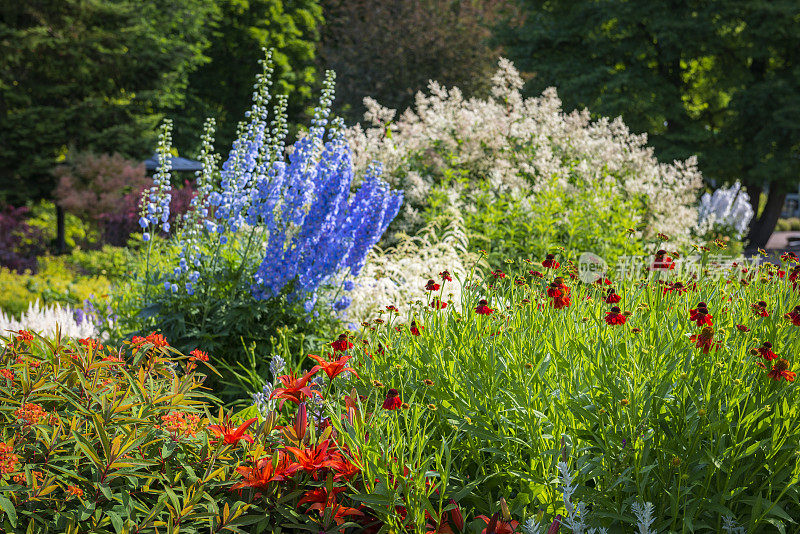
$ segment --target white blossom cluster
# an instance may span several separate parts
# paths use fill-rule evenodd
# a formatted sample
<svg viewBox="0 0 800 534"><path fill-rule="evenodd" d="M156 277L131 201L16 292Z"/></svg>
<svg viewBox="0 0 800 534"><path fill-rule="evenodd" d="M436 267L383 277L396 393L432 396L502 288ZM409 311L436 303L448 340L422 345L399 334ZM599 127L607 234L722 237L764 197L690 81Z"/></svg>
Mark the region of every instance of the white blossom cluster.
<svg viewBox="0 0 800 534"><path fill-rule="evenodd" d="M374 249L364 268L355 280L355 287L351 293L352 303L346 311L348 321L357 324L379 317L378 312L390 305L397 306L401 319L407 316L414 302L425 297L424 287L428 279L434 279L441 284L439 273L447 270L453 276L453 282L445 282L442 300L451 302L450 306L460 309L462 288L456 277L465 277L477 259L467 248L468 242L461 219L456 215L444 228L439 229L436 224L429 225L416 236L401 236L398 242L386 250Z"/></svg>
<svg viewBox="0 0 800 534"><path fill-rule="evenodd" d="M738 181L730 187L723 187L716 190L712 194L706 193L701 197L699 213L700 228L704 231L710 231L714 230L728 233L736 239L741 239L747 230L750 222L754 215L748 194Z"/></svg>
<svg viewBox="0 0 800 534"><path fill-rule="evenodd" d="M405 199L398 227L406 232L422 223L420 215L441 175L438 170L455 169L468 179L459 181L461 190L452 190L452 201L461 201L460 208L469 209L471 196L478 188L524 200L531 212L536 210L543 190L556 191L563 196L580 196L583 209L604 217L609 206L636 211L635 224L646 227L645 234L664 233L679 241L686 241L698 223L696 200L703 182L695 157L669 164L658 162L644 135L633 135L620 118L591 120L588 110L564 112L555 89L549 87L539 98L525 98L521 95L522 79L510 61L502 58L493 80L491 99L465 99L458 88L447 89L435 82L429 83L429 94L417 93L415 108L407 110L395 121L395 111L384 108L372 99L366 99L368 127L356 126L348 130L347 136L354 153L354 167L361 174L374 159L384 164L384 176L393 186L405 190Z"/></svg>
<svg viewBox="0 0 800 534"><path fill-rule="evenodd" d="M11 331L16 332L20 330L35 332L45 337L53 337L59 330L62 337L79 338L92 338L97 337L98 333L96 326L90 320L85 319L78 323L74 312L71 308L58 305L41 307L38 301L30 304L28 310L17 320L12 316L8 316L0 309L0 335L8 336Z"/></svg>

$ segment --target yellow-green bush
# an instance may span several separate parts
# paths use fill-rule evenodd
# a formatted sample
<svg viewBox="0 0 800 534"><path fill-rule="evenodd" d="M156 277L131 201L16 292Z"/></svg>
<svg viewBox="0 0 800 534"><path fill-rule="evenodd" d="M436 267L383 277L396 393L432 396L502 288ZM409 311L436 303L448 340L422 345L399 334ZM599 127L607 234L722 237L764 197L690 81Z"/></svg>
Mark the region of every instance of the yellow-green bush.
<svg viewBox="0 0 800 534"><path fill-rule="evenodd" d="M43 304L52 304L56 303L72 305L77 305L91 296L102 299L109 294L111 287L109 280L104 276L82 276L77 274L70 265L68 258L58 257L41 257L39 261L39 272L34 275L29 273L21 274L0 267L0 309L7 313L18 315L26 310L30 304L38 299Z"/></svg>

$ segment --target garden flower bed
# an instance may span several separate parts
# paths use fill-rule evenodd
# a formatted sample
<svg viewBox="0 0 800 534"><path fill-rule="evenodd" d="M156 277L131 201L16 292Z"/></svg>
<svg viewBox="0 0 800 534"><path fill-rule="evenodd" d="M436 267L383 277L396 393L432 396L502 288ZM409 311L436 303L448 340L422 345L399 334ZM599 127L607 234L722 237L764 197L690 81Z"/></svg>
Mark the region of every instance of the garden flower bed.
<svg viewBox="0 0 800 534"><path fill-rule="evenodd" d="M276 380L266 384L255 405L239 413L215 409L215 396L202 385L214 371L214 357L199 350L181 356L159 333L135 338L120 348L105 347L88 338L75 342L47 339L22 331L7 339L1 362L2 430L2 525L7 531L122 532L379 532L601 532L755 532L792 531L798 516L798 445L800 430L795 373L800 321L800 265L788 254L781 265L718 265L709 251L698 251L696 276L680 270L689 262L658 253L628 279L608 271L592 279L556 253L540 262L520 261L480 278L455 279L447 272L420 285L421 300L402 318L391 305L357 332L346 333L301 360L286 352L272 357ZM455 284L461 284L461 306L451 305L446 295Z"/></svg>

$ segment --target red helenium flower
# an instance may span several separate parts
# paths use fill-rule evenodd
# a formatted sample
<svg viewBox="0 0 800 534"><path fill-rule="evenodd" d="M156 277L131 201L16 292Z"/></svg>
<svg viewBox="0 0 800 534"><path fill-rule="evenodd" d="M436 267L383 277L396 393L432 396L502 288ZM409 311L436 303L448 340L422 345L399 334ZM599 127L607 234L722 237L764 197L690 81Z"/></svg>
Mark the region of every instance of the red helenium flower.
<svg viewBox="0 0 800 534"><path fill-rule="evenodd" d="M441 286L432 279L429 279L425 287L425 290L430 291L437 291L439 290Z"/></svg>
<svg viewBox="0 0 800 534"><path fill-rule="evenodd" d="M768 375L772 380L777 381L781 380L783 378L790 382L794 381L796 377L796 373L789 371L789 362L785 359L779 359L773 366L772 370L769 371Z"/></svg>
<svg viewBox="0 0 800 534"><path fill-rule="evenodd" d="M621 325L625 324L627 317L621 313L621 309L617 306L613 306L610 311L606 313L605 320L606 324L611 325Z"/></svg>
<svg viewBox="0 0 800 534"><path fill-rule="evenodd" d="M396 410L400 408L402 404L399 394L398 390L393 388L388 390L386 397L382 405L383 409L390 410Z"/></svg>
<svg viewBox="0 0 800 534"><path fill-rule="evenodd" d="M476 313L482 315L488 315L493 314L494 310L488 306L487 300L481 298L478 305L475 309Z"/></svg>
<svg viewBox="0 0 800 534"><path fill-rule="evenodd" d="M560 263L555 260L555 254L547 254L545 260L542 261L542 266L548 269L557 269L560 267Z"/></svg>

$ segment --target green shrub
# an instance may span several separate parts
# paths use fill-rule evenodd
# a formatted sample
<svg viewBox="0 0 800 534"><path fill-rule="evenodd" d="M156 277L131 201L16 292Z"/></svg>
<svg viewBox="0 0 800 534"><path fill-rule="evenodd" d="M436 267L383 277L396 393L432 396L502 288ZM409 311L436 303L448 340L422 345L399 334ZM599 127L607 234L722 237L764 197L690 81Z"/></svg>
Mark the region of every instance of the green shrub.
<svg viewBox="0 0 800 534"><path fill-rule="evenodd" d="M189 358L173 350L159 334L135 339L117 350L87 339L74 343L39 338L25 331L1 340L6 344L0 358L0 527L6 532L112 533L327 532L352 529L419 531L448 523L460 533L464 522L450 492L448 443L428 443L424 435L429 411L422 407L390 411L381 409L384 393L377 389L363 399L345 396L331 382L349 380L330 372L325 388L307 382L320 368L316 367L298 383L294 374L281 376L286 388L278 391L263 414L254 408L234 417L212 415L213 396L203 387L208 356L194 350ZM431 447L439 452L422 456Z"/></svg>
<svg viewBox="0 0 800 534"><path fill-rule="evenodd" d="M19 274L0 267L0 308L8 314L17 315L25 311L31 303L37 300L42 304L58 304L80 307L85 299L92 297L102 300L107 298L111 290L111 284L105 276L85 276L77 274L72 268L68 257L39 257L39 271L34 275L29 273Z"/></svg>

